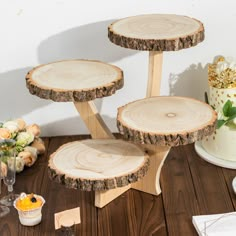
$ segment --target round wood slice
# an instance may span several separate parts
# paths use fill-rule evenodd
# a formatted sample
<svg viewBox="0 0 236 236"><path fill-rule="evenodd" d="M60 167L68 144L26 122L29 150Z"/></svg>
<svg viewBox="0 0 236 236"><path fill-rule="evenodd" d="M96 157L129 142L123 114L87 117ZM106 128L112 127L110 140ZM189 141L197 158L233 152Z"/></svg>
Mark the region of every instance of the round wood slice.
<svg viewBox="0 0 236 236"><path fill-rule="evenodd" d="M123 87L123 71L117 67L99 61L81 60L66 60L38 66L31 70L26 77L26 83L30 93L36 95L41 98L48 99L58 102L66 102L70 101L77 102L83 102L93 100L97 98L100 98L114 94L117 90Z"/></svg>
<svg viewBox="0 0 236 236"><path fill-rule="evenodd" d="M141 15L125 18L117 21L111 24L108 29L108 36L111 41L112 42L122 47L138 50L157 51L176 51L182 49L191 47L196 45L204 40L204 28L202 23L196 19L190 18L186 16L166 14L151 14L149 15Z"/></svg>
<svg viewBox="0 0 236 236"><path fill-rule="evenodd" d="M145 175L147 171L149 163L149 157L138 147L131 143L120 140L110 139L90 139L88 140L71 142L62 146L54 153L50 156L49 163L49 176L56 182L66 185L66 187L84 190L88 191L93 190L99 191L102 190L106 190L124 186L137 181Z"/></svg>
<svg viewBox="0 0 236 236"><path fill-rule="evenodd" d="M217 113L208 105L200 101L191 98L181 97L164 97L153 97L135 101L119 108L118 111L117 122L120 133L124 135L124 138L141 144L155 144L165 146L175 146L189 144L201 139L205 136L214 133L217 117Z"/></svg>

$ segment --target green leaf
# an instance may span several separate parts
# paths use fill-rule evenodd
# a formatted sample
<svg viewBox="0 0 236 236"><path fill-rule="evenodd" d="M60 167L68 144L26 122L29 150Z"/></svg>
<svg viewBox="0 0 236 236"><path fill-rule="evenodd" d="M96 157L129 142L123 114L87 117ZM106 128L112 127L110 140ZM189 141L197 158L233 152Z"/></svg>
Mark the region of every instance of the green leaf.
<svg viewBox="0 0 236 236"><path fill-rule="evenodd" d="M225 121L228 122L236 118L236 114L231 116Z"/></svg>
<svg viewBox="0 0 236 236"><path fill-rule="evenodd" d="M228 101L224 104L223 108L223 112L224 116L229 117L229 115L230 117L229 112L232 108L232 102L230 100L226 100Z"/></svg>
<svg viewBox="0 0 236 236"><path fill-rule="evenodd" d="M229 111L228 116L230 117L236 115L236 107L232 107Z"/></svg>
<svg viewBox="0 0 236 236"><path fill-rule="evenodd" d="M217 120L217 123L216 128L218 129L226 123L227 123L227 120Z"/></svg>

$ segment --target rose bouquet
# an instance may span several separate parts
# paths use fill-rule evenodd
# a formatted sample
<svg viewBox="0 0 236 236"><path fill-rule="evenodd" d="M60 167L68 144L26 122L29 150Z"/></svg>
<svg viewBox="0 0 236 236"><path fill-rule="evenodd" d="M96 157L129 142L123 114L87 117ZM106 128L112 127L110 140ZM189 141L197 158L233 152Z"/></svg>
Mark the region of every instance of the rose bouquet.
<svg viewBox="0 0 236 236"><path fill-rule="evenodd" d="M1 143L4 143L4 140L10 140L10 139L15 141L16 159L16 171L20 172L24 169L24 165L29 167L33 165L37 159L38 155L45 153L45 146L43 140L39 137L40 133L40 129L37 124L27 125L23 119L16 119L0 123L0 139ZM4 160L2 159L3 163L4 164Z"/></svg>

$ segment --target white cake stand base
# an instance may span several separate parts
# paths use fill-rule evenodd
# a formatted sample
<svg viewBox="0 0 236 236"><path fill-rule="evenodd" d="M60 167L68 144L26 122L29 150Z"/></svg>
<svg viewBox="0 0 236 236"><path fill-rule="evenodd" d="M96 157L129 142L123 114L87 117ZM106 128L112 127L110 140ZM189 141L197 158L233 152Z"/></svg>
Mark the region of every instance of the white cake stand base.
<svg viewBox="0 0 236 236"><path fill-rule="evenodd" d="M236 162L224 160L214 156L208 153L203 147L201 141L197 141L196 143L195 141L195 149L198 155L206 161L212 164L222 167L232 169L236 169Z"/></svg>

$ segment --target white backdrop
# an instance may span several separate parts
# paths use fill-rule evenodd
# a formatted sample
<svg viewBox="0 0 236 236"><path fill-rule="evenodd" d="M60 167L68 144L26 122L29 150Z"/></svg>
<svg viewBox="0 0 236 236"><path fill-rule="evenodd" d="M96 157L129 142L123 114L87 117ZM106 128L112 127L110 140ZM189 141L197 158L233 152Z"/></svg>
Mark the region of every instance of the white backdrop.
<svg viewBox="0 0 236 236"><path fill-rule="evenodd" d="M145 0L122 0L118 1L110 0L88 0L84 1L76 0L13 0L5 1L1 0L0 13L0 104L1 108L0 120L22 117L29 123L38 123L42 129L42 136L49 136L87 133L87 130L80 118L72 103L55 103L49 100L44 100L30 94L25 86L25 75L33 66L58 60L75 58L86 59L95 59L114 64L123 69L125 78L125 86L114 95L95 101L101 114L112 131L116 131L116 117L117 107L134 100L145 97L148 70L148 52L143 52L125 49L110 43L107 37L107 26L116 19L139 14L162 13L186 15L199 19L204 23L206 35L204 42L192 48L174 52L164 52L163 77L161 91L161 95L178 95L194 97L203 100L203 95L207 88L207 64L213 61L214 57L220 55L236 57L236 34L234 25L236 21L236 2L232 0L219 1L201 0Z"/></svg>

